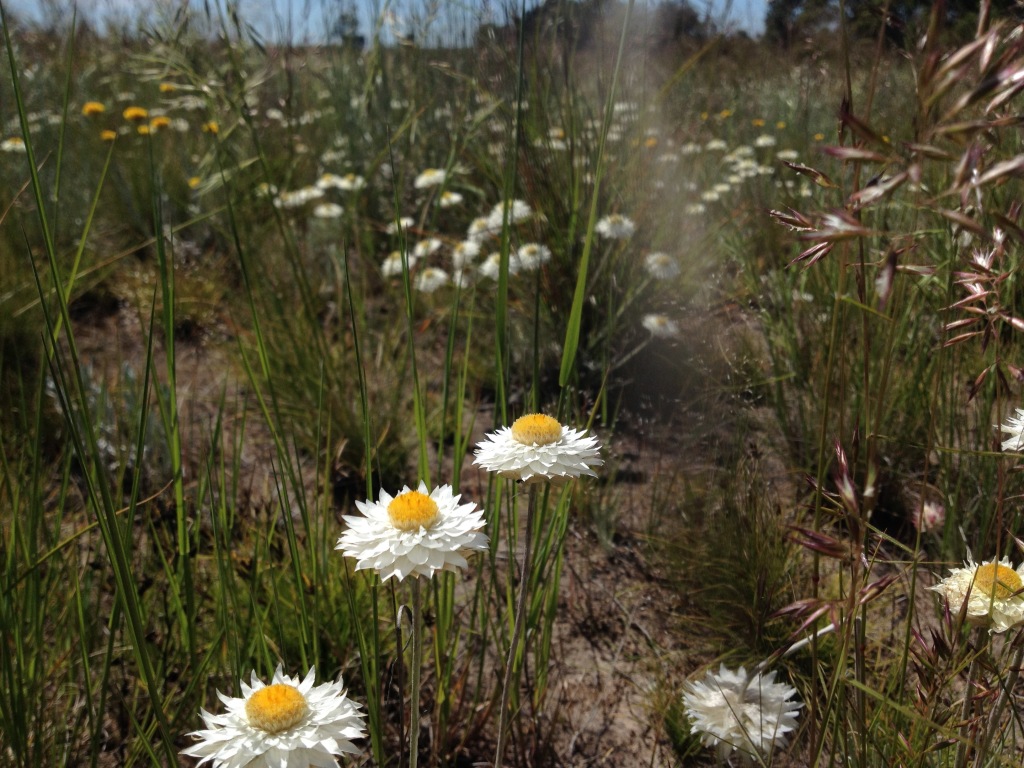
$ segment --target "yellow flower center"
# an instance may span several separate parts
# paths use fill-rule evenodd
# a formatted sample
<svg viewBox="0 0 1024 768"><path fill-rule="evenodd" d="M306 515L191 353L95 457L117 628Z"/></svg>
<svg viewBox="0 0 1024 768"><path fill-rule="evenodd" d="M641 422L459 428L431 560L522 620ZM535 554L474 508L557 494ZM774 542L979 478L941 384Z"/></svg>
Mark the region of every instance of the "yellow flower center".
<svg viewBox="0 0 1024 768"><path fill-rule="evenodd" d="M392 500L388 506L388 515L393 526L402 531L417 531L420 527L428 528L435 522L439 511L437 503L427 495L418 491L410 491L401 494Z"/></svg>
<svg viewBox="0 0 1024 768"><path fill-rule="evenodd" d="M514 422L511 429L513 438L520 444L529 445L548 445L556 442L560 439L562 432L562 425L555 419L544 414L529 414L521 417Z"/></svg>
<svg viewBox="0 0 1024 768"><path fill-rule="evenodd" d="M1010 567L994 563L978 566L974 580L974 588L986 596L999 599L1008 599L1024 587L1024 583L1018 573Z"/></svg>
<svg viewBox="0 0 1024 768"><path fill-rule="evenodd" d="M245 707L246 714L250 724L268 733L276 733L292 727L304 718L309 709L306 699L298 689L291 685L276 683L255 691L247 701Z"/></svg>

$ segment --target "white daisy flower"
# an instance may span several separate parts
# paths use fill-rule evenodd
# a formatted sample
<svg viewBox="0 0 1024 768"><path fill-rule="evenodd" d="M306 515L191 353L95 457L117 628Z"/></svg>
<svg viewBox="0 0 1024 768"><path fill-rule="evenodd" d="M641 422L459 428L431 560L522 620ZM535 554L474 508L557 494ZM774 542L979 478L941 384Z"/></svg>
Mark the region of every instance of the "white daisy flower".
<svg viewBox="0 0 1024 768"><path fill-rule="evenodd" d="M494 280L498 279L500 270L501 256L500 252L493 252L479 265L478 270L479 274L483 277ZM514 254L510 254L509 267L508 273L510 277L515 274L518 269L518 264L517 260L513 258Z"/></svg>
<svg viewBox="0 0 1024 768"><path fill-rule="evenodd" d="M312 212L314 217L327 219L338 218L342 216L344 212L343 206L330 202L317 205Z"/></svg>
<svg viewBox="0 0 1024 768"><path fill-rule="evenodd" d="M736 749L750 755L768 755L776 744L784 745L788 734L795 729L801 703L788 700L798 692L792 686L774 682L776 672L748 675L742 666L738 671L731 671L722 664L717 674L708 670L704 681L689 682L684 686L683 703L691 723L692 731L701 733L701 742L706 746L718 748L719 758L723 761Z"/></svg>
<svg viewBox="0 0 1024 768"><path fill-rule="evenodd" d="M799 156L797 151L792 149L784 149L776 152L776 158L782 161L795 162Z"/></svg>
<svg viewBox="0 0 1024 768"><path fill-rule="evenodd" d="M395 221L391 221L386 228L386 233L390 235L394 235L398 234L400 230L407 230L414 225L415 221L412 217L401 217Z"/></svg>
<svg viewBox="0 0 1024 768"><path fill-rule="evenodd" d="M472 264L480 253L481 247L478 242L471 240L465 240L455 245L452 252L452 261L453 267L457 270L463 270Z"/></svg>
<svg viewBox="0 0 1024 768"><path fill-rule="evenodd" d="M1015 410L1016 416L1009 416L1003 425L997 425L1002 432L1006 433L1010 436L1002 442L1002 451L1024 451L1024 409L1017 408Z"/></svg>
<svg viewBox="0 0 1024 768"><path fill-rule="evenodd" d="M358 754L362 751L352 744L352 740L364 738L363 716L347 697L341 681L314 685L315 669L311 668L303 680L284 675L279 665L270 684L265 684L252 673L251 685L241 682L242 697L230 697L218 692L218 696L227 708L226 714L216 715L200 710L206 729L190 734L199 742L181 752L185 755L200 758L199 766L209 763L216 768L306 768L310 766L336 766L335 756L345 753Z"/></svg>
<svg viewBox="0 0 1024 768"><path fill-rule="evenodd" d="M663 338L668 338L676 336L679 331L678 324L665 315L661 314L652 313L644 316L641 321L644 328L651 333L652 337Z"/></svg>
<svg viewBox="0 0 1024 768"><path fill-rule="evenodd" d="M6 152L23 153L27 152L26 144L21 137L14 136L3 140L0 144L0 151Z"/></svg>
<svg viewBox="0 0 1024 768"><path fill-rule="evenodd" d="M551 257L551 250L545 246L535 243L530 243L524 245L517 249L515 256L518 263L517 268L523 270L534 270L538 268L549 261Z"/></svg>
<svg viewBox="0 0 1024 768"><path fill-rule="evenodd" d="M450 282L448 274L442 269L435 267L427 267L418 274L415 281L415 288L419 291L425 293L432 293Z"/></svg>
<svg viewBox="0 0 1024 768"><path fill-rule="evenodd" d="M466 555L488 548L488 538L481 530L485 524L481 512L474 503L459 504L460 496L452 494L451 485L441 486L430 492L422 481L415 492L406 487L395 498L381 489L379 501L355 502L363 516L343 516L348 528L339 539L336 548L343 551L345 556L357 559L356 570L373 568L384 582L393 576L401 580L410 575L430 577L437 571L456 571L467 566Z"/></svg>
<svg viewBox="0 0 1024 768"><path fill-rule="evenodd" d="M390 253L383 261L381 267L381 272L383 277L387 278L399 276L403 275L403 264L402 253L396 250ZM411 272L417 259L410 255L408 258L408 267Z"/></svg>
<svg viewBox="0 0 1024 768"><path fill-rule="evenodd" d="M619 214L612 214L603 218L598 221L595 228L597 233L603 237L609 239L627 239L631 237L635 231L635 224L628 218Z"/></svg>
<svg viewBox="0 0 1024 768"><path fill-rule="evenodd" d="M645 258L645 268L652 277L659 280L666 280L674 278L680 274L680 268L676 261L668 254L661 252L655 252L648 254Z"/></svg>
<svg viewBox="0 0 1024 768"><path fill-rule="evenodd" d="M433 254L442 247L442 241L437 238L429 238L429 239L418 242L413 249L413 255L417 258L424 258Z"/></svg>
<svg viewBox="0 0 1024 768"><path fill-rule="evenodd" d="M366 182L362 176L353 173L349 173L342 177L339 183L338 188L343 191L359 191L365 188Z"/></svg>
<svg viewBox="0 0 1024 768"><path fill-rule="evenodd" d="M501 202L495 205L487 218L492 230L500 231L503 225L506 208L508 211L508 220L510 225L519 223L528 220L532 215L532 211L529 205L524 201L515 198L514 200Z"/></svg>
<svg viewBox="0 0 1024 768"><path fill-rule="evenodd" d="M552 417L542 414L530 414L521 417L512 424L487 435L477 447L474 462L487 470L523 482L551 482L559 485L583 474L597 476L592 467L602 466L597 438L585 437L585 433L562 425Z"/></svg>
<svg viewBox="0 0 1024 768"><path fill-rule="evenodd" d="M335 189L344 189L343 185L344 181L343 177L333 173L328 173L321 174L321 176L316 183L316 187L322 190Z"/></svg>
<svg viewBox="0 0 1024 768"><path fill-rule="evenodd" d="M483 240L495 235L500 232L501 226L500 222L495 226L489 216L475 218L470 224L467 233L467 239L477 241Z"/></svg>
<svg viewBox="0 0 1024 768"><path fill-rule="evenodd" d="M938 584L930 588L945 596L951 614L956 617L965 609L965 619L972 624L989 627L991 632L1000 633L1024 621L1024 563L1015 570L1006 556L998 562L994 560L980 565L974 563L969 551L967 561L964 568L952 568L950 574Z"/></svg>
<svg viewBox="0 0 1024 768"><path fill-rule="evenodd" d="M718 139L713 139L708 141L704 148L707 151L725 151L728 146L724 140Z"/></svg>
<svg viewBox="0 0 1024 768"><path fill-rule="evenodd" d="M447 176L446 172L443 169L429 168L419 174L414 181L414 187L417 189L425 189L443 184Z"/></svg>
<svg viewBox="0 0 1024 768"><path fill-rule="evenodd" d="M439 196L438 205L442 208L449 208L457 206L463 202L463 195L459 193L450 191L445 191Z"/></svg>
<svg viewBox="0 0 1024 768"><path fill-rule="evenodd" d="M755 160L744 159L735 164L734 169L735 173L731 174L728 179L730 185L739 183L742 179L751 178L758 175L760 166Z"/></svg>
<svg viewBox="0 0 1024 768"><path fill-rule="evenodd" d="M279 208L288 209L293 209L301 207L314 200L320 199L324 196L324 192L320 188L313 186L308 186L297 190L281 192L275 200L275 206Z"/></svg>
<svg viewBox="0 0 1024 768"><path fill-rule="evenodd" d="M768 148L776 146L776 139L772 134L762 134L755 139L754 146L758 148Z"/></svg>

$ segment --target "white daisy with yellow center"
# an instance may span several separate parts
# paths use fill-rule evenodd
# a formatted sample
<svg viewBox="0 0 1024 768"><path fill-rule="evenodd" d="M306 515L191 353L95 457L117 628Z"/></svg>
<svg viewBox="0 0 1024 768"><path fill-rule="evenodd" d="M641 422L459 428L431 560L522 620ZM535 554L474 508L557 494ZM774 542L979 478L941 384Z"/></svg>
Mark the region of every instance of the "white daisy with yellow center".
<svg viewBox="0 0 1024 768"><path fill-rule="evenodd" d="M1024 563L1015 570L1007 557L997 562L993 560L980 565L976 564L968 552L968 561L964 568L952 568L950 575L931 588L945 597L951 614L955 617L963 611L966 620L973 624L989 627L991 632L1002 633L1024 621Z"/></svg>
<svg viewBox="0 0 1024 768"><path fill-rule="evenodd" d="M450 208L460 205L463 201L463 195L459 193L450 191L444 191L439 198L438 203L441 208Z"/></svg>
<svg viewBox="0 0 1024 768"><path fill-rule="evenodd" d="M500 233L501 223L495 225L490 217L485 216L473 219L467 230L467 239L478 242L494 236Z"/></svg>
<svg viewBox="0 0 1024 768"><path fill-rule="evenodd" d="M400 217L388 224L385 231L389 235L396 235L414 226L415 220L411 217L406 216L404 217Z"/></svg>
<svg viewBox="0 0 1024 768"><path fill-rule="evenodd" d="M486 436L477 448L474 463L489 471L523 482L549 482L560 484L584 474L597 476L592 468L603 464L597 439L585 436L585 431L580 431L564 426L552 417L539 413L522 416L509 427L504 427Z"/></svg>
<svg viewBox="0 0 1024 768"><path fill-rule="evenodd" d="M386 278L401 276L404 270L402 252L396 250L390 253L383 261L381 265L381 275ZM412 271L418 260L413 254L407 254L405 261L409 270Z"/></svg>
<svg viewBox="0 0 1024 768"><path fill-rule="evenodd" d="M669 255L663 252L654 252L648 254L645 258L645 267L648 273L654 278L660 280L668 280L680 275L680 268L677 262Z"/></svg>
<svg viewBox="0 0 1024 768"><path fill-rule="evenodd" d="M618 214L612 214L599 220L595 226L595 230L598 234L607 239L622 240L628 239L635 233L635 225L633 221L624 215Z"/></svg>
<svg viewBox="0 0 1024 768"><path fill-rule="evenodd" d="M481 251L481 247L479 243L472 240L465 240L455 245L452 250L452 265L455 270L461 270L469 268L475 261Z"/></svg>
<svg viewBox="0 0 1024 768"><path fill-rule="evenodd" d="M699 733L704 746L717 748L720 760L724 763L735 749L747 755L768 755L775 746L784 745L788 736L797 727L797 718L802 704L791 700L797 693L796 689L783 683L775 683L775 672L748 675L742 666L734 672L721 664L718 674L708 671L703 681L688 682L684 687L683 702L693 732Z"/></svg>
<svg viewBox="0 0 1024 768"><path fill-rule="evenodd" d="M442 241L437 238L429 238L415 244L412 255L418 259L427 257L438 251L443 245Z"/></svg>
<svg viewBox="0 0 1024 768"><path fill-rule="evenodd" d="M418 175L414 182L415 189L424 189L440 185L444 183L447 177L446 173L443 169L427 168Z"/></svg>
<svg viewBox="0 0 1024 768"><path fill-rule="evenodd" d="M526 202L518 199L501 202L493 207L488 217L491 228L500 232L507 216L509 224L516 224L527 220L533 216L532 210Z"/></svg>
<svg viewBox="0 0 1024 768"><path fill-rule="evenodd" d="M435 267L427 267L418 274L415 281L415 286L418 291L429 294L448 284L451 280L448 274L442 269Z"/></svg>
<svg viewBox="0 0 1024 768"><path fill-rule="evenodd" d="M679 332L679 328L678 324L666 315L656 313L652 313L644 316L641 321L643 326L653 337L662 338L670 338L676 336Z"/></svg>
<svg viewBox="0 0 1024 768"><path fill-rule="evenodd" d="M343 551L344 555L357 559L356 569L375 569L383 582L394 576L401 580L410 575L432 577L436 571L456 571L467 566L466 556L474 552L488 549L488 538L482 531L484 524L482 513L473 503L459 504L461 496L453 495L451 485L441 486L430 492L422 481L416 491L406 487L395 497L382 490L378 501L355 502L363 516L343 516L348 528L339 539L336 548Z"/></svg>
<svg viewBox="0 0 1024 768"><path fill-rule="evenodd" d="M344 753L357 754L361 752L351 741L365 737L363 717L356 705L348 699L341 680L315 686L315 669L311 668L303 680L285 675L279 665L270 684L265 684L252 673L250 686L241 681L242 697L230 697L218 692L218 696L227 709L224 714L214 715L203 709L201 713L206 729L190 734L198 743L182 751L184 755L200 758L199 766L209 763L219 768L306 768L310 766L333 766L337 764L335 757Z"/></svg>
<svg viewBox="0 0 1024 768"><path fill-rule="evenodd" d="M344 213L343 207L333 202L327 202L315 206L313 213L314 217L325 219L331 219L340 218Z"/></svg>
<svg viewBox="0 0 1024 768"><path fill-rule="evenodd" d="M550 261L551 257L551 252L549 248L543 245L536 243L529 243L519 247L515 254L518 264L519 270L530 271L536 269Z"/></svg>

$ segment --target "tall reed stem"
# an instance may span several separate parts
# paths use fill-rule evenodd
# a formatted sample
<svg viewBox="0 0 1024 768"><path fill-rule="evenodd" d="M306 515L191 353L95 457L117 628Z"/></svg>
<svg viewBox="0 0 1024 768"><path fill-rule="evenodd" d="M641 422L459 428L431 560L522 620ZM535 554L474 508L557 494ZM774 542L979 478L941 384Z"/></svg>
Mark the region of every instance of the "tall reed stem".
<svg viewBox="0 0 1024 768"><path fill-rule="evenodd" d="M964 695L964 699L960 717L961 726L959 736L959 742L953 768L965 768L971 747L971 738L970 733L972 729L970 719L973 707L973 686L981 668L980 659L982 651L979 651L974 657L969 668ZM975 629L975 635L979 645L987 641L984 628Z"/></svg>
<svg viewBox="0 0 1024 768"><path fill-rule="evenodd" d="M411 681L410 701L409 760L409 768L417 768L418 762L418 749L420 726L420 701L422 646L421 595L420 584L420 578L416 575L412 580L412 624L413 628L412 647L412 658L410 663Z"/></svg>
<svg viewBox="0 0 1024 768"><path fill-rule="evenodd" d="M982 746L977 757L976 765L981 766L991 746L992 741L997 730L1006 703L1019 678L1022 663L1024 663L1024 645L1021 645L1015 652L1010 664L1008 677L1004 682L996 705L990 715L982 742Z"/></svg>
<svg viewBox="0 0 1024 768"><path fill-rule="evenodd" d="M538 483L530 483L529 488L528 506L526 524L526 541L520 579L520 589L517 604L513 636L510 644L502 690L495 759L494 764L495 768L501 768L505 743L505 736L508 725L508 709L512 687L517 684L518 678L514 675L515 663L522 636L525 619L530 575L532 571L532 532L535 512Z"/></svg>

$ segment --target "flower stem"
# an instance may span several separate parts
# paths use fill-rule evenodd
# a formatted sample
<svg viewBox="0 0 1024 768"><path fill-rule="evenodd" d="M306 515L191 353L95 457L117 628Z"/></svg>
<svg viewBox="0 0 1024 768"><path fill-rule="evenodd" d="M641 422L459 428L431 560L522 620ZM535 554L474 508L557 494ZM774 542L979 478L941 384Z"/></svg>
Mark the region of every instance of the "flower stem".
<svg viewBox="0 0 1024 768"><path fill-rule="evenodd" d="M510 644L502 690L494 768L501 768L505 743L505 735L508 724L508 708L512 687L519 682L514 676L515 661L522 636L525 619L529 582L532 569L532 531L535 511L538 483L531 483L529 487L528 506L526 524L526 538L524 555L520 579L520 589L517 604L513 636Z"/></svg>
<svg viewBox="0 0 1024 768"><path fill-rule="evenodd" d="M420 701L422 645L421 594L419 577L414 576L411 583L412 595L412 624L413 628L412 651L412 658L409 665L411 674L410 693L409 768L417 768L418 760L418 748L420 728L419 720L420 716Z"/></svg>
<svg viewBox="0 0 1024 768"><path fill-rule="evenodd" d="M959 736L959 742L953 768L965 768L970 750L972 725L969 720L972 712L974 682L979 674L982 651L979 650L974 657L969 668L967 677L963 703L960 718L961 726ZM980 646L985 639L984 629L978 628L975 633Z"/></svg>
<svg viewBox="0 0 1024 768"><path fill-rule="evenodd" d="M997 703L990 715L982 742L982 747L979 753L976 764L980 766L989 750L995 733L998 728L1002 713L1010 693L1014 688L1019 677L1022 662L1024 662L1024 645L1021 645L1015 652L1009 667L1009 675L1003 683Z"/></svg>

